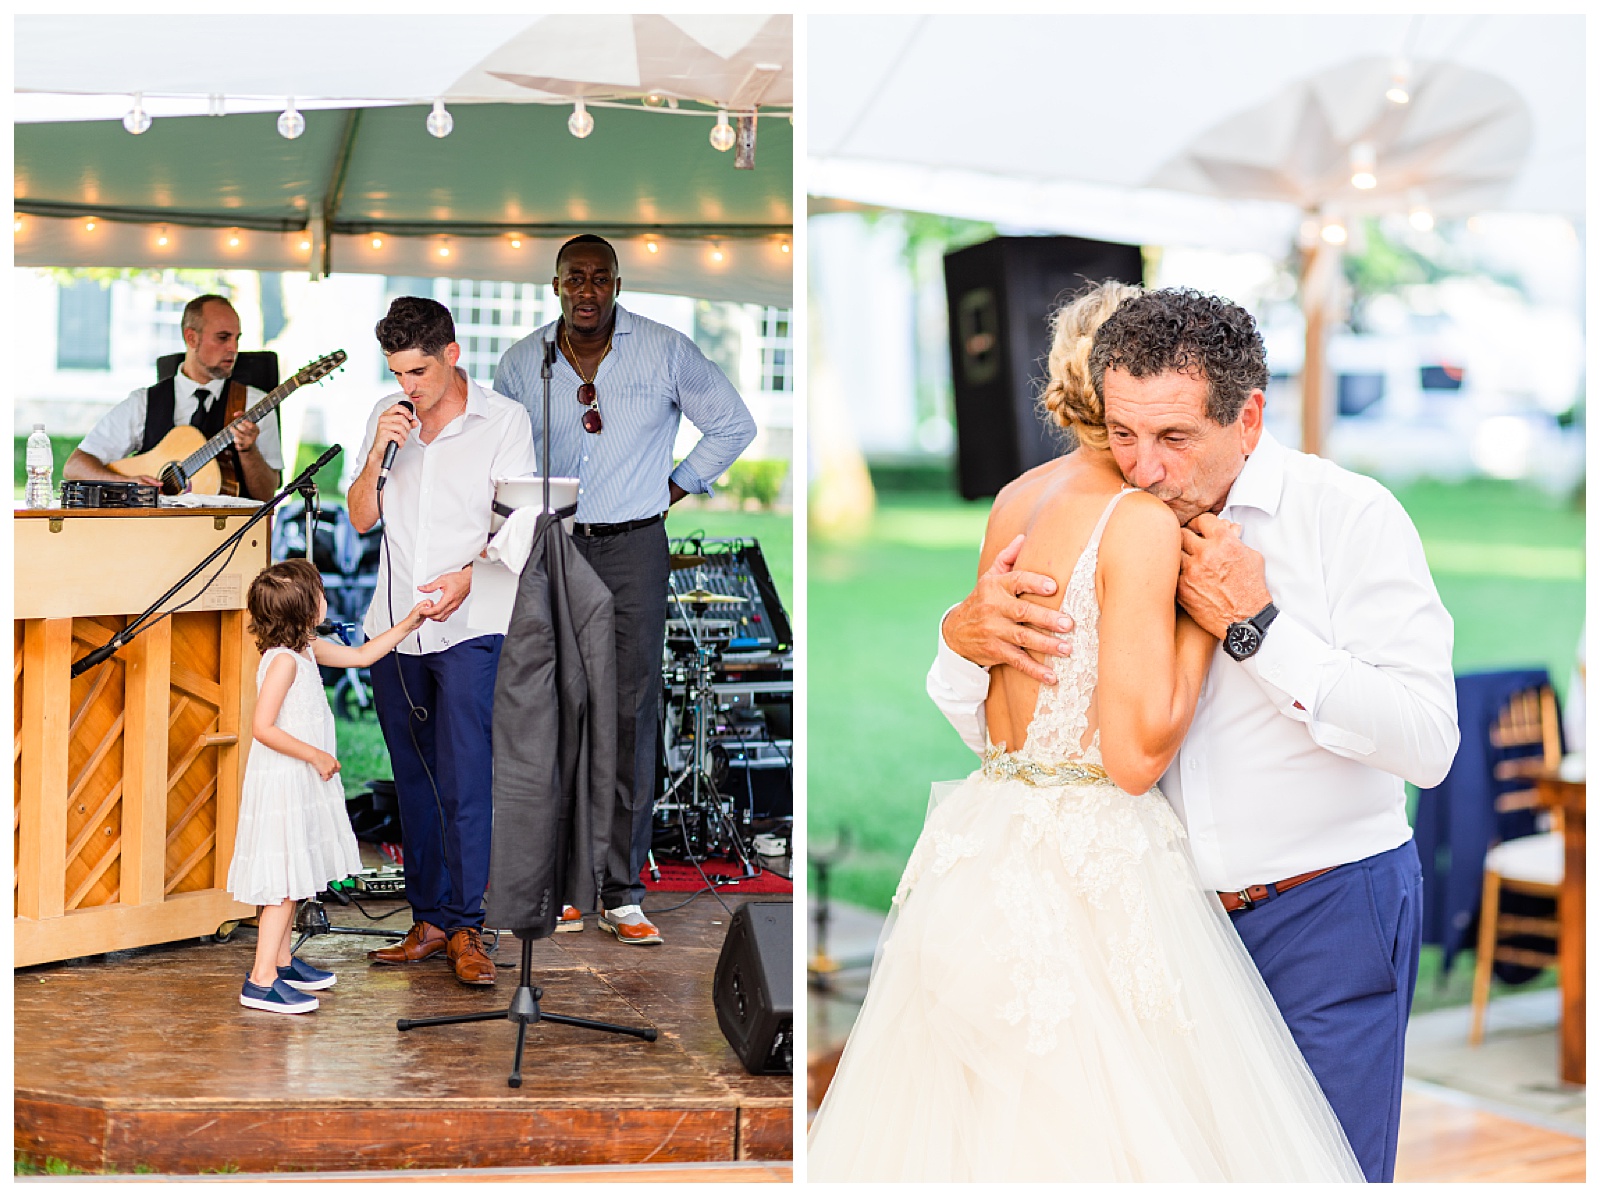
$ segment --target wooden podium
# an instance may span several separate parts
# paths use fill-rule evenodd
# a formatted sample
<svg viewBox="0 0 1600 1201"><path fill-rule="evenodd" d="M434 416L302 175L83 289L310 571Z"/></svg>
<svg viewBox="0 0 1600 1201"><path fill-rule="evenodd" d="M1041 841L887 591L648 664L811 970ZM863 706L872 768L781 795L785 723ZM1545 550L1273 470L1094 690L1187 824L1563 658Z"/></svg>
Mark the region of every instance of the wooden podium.
<svg viewBox="0 0 1600 1201"><path fill-rule="evenodd" d="M254 509L18 510L14 516L15 616L15 967L213 933L225 921L253 916L254 908L234 903L225 892L253 708L258 655L246 629L245 597L249 583L270 561L270 523L262 522L170 603L184 605L104 662L72 679L69 666L121 630L249 519Z"/></svg>

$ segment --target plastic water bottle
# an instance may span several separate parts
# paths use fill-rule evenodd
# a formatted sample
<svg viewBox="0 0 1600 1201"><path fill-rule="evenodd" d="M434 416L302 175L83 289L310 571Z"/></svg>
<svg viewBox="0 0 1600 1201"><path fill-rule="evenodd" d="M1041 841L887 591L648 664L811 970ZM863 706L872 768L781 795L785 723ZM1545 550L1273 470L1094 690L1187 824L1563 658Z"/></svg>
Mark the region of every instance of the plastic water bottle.
<svg viewBox="0 0 1600 1201"><path fill-rule="evenodd" d="M51 443L42 423L35 423L27 444L26 457L27 478L25 501L28 509L40 509L53 507L53 456Z"/></svg>

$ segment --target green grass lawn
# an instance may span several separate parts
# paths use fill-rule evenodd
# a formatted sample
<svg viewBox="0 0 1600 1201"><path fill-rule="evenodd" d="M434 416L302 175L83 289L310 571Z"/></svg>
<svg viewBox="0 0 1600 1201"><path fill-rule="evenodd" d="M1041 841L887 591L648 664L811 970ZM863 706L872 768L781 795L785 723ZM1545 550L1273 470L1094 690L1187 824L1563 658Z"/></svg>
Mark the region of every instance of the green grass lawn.
<svg viewBox="0 0 1600 1201"><path fill-rule="evenodd" d="M835 845L846 830L850 850L832 872L833 895L884 911L925 814L930 781L965 777L976 762L924 694L924 677L934 654L938 617L972 587L988 505L935 494L883 494L870 536L854 546L813 543L809 549L808 831L818 848ZM1422 483L1396 491L1422 535L1440 595L1455 619L1454 665L1459 673L1522 664L1548 667L1559 692L1566 688L1584 612L1584 520L1581 508L1520 485L1481 481L1457 485ZM1419 1007L1430 997L1448 1001L1470 981L1470 955L1452 969L1448 994L1438 995L1431 980L1419 989Z"/></svg>

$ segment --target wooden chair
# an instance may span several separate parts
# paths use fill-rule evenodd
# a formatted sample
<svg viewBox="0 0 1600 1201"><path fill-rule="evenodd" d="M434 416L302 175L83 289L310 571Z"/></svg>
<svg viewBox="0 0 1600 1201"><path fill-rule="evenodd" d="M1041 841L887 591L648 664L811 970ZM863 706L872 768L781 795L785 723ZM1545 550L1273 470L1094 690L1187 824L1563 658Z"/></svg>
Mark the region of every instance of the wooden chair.
<svg viewBox="0 0 1600 1201"><path fill-rule="evenodd" d="M1519 936L1550 940L1553 949L1559 933L1558 918L1501 913L1501 891L1557 899L1564 874L1564 853L1560 817L1557 813L1548 832L1508 840L1491 848L1486 856L1477 955L1472 994L1469 1045L1481 1044L1492 971L1495 961L1538 970L1556 964L1556 953L1503 944L1502 939ZM1495 777L1507 786L1496 798L1496 808L1503 812L1538 805L1535 776L1556 770L1561 760L1560 721L1554 691L1547 685L1514 694L1490 731L1491 745L1509 752L1496 764Z"/></svg>

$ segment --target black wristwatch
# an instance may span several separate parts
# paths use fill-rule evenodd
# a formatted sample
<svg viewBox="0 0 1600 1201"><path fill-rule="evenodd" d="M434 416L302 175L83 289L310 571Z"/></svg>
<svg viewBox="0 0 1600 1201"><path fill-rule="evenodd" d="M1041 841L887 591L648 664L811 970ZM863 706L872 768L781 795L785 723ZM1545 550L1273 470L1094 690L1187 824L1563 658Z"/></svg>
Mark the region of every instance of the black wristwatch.
<svg viewBox="0 0 1600 1201"><path fill-rule="evenodd" d="M1278 614L1275 604L1269 602L1265 608L1246 622L1236 622L1229 625L1223 643L1224 649L1236 661L1242 661L1256 654L1260 647L1265 633Z"/></svg>

